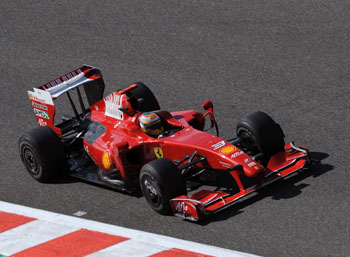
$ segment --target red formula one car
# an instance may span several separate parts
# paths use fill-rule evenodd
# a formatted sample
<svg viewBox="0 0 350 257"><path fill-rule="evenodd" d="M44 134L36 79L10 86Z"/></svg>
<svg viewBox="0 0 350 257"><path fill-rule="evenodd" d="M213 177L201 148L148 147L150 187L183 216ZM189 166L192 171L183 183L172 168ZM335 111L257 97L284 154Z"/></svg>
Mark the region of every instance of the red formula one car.
<svg viewBox="0 0 350 257"><path fill-rule="evenodd" d="M185 219L196 221L207 215L225 208L240 198L305 167L311 163L308 149L301 146L295 146L292 142L285 144L282 129L266 113L256 112L242 119L237 126L237 137L226 140L218 137L218 128L213 112L213 104L208 100L203 103L204 114L193 110L169 112L161 109L155 97L148 87L141 83L136 83L103 98L104 84L101 72L95 67L83 66L28 92L37 122L39 126L21 136L19 143L20 156L30 174L38 181L45 182L67 170L71 176L127 192L132 192L140 188L151 208L162 214L172 213ZM66 94L74 112L74 116L63 115L61 123L54 123L55 109L54 102L61 94ZM148 134L141 119L153 116L158 118L157 125L160 130L157 135ZM205 132L205 117L210 118L211 126L216 128L217 136ZM78 111L73 99L78 103L80 111ZM150 129L154 128L155 124L148 124Z"/></svg>

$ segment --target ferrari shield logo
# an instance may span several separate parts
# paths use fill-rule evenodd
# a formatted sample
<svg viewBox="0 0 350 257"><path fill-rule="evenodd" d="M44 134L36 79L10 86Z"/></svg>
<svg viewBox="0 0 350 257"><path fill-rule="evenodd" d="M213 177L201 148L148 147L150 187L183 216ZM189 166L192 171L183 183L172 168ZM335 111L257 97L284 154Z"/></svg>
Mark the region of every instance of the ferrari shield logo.
<svg viewBox="0 0 350 257"><path fill-rule="evenodd" d="M163 152L161 148L157 147L155 147L154 150L154 152L157 158L163 158Z"/></svg>

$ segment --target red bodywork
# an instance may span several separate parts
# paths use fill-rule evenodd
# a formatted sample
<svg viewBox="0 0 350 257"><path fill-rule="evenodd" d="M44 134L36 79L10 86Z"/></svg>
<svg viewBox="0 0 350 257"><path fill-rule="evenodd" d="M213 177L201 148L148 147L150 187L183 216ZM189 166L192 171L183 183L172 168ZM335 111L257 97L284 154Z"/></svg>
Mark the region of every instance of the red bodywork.
<svg viewBox="0 0 350 257"><path fill-rule="evenodd" d="M166 129L177 128L183 128L168 137L160 138L152 138L140 130L138 118L142 113L136 112L131 115L124 113L123 120L105 116L105 102L102 101L91 107L91 119L106 125L106 133L90 145L84 139L84 146L90 156L101 169L108 173L102 162L102 156L107 151L116 169L120 171L124 180L128 180L128 171L140 170L144 164L158 158L167 158L175 162L183 159L185 155L190 156L195 152L200 156L205 156L207 163L211 169L226 171L233 167L238 167L229 171L237 184L240 192L232 195L228 193L204 190L198 192L189 197L185 195L171 200L171 204L174 214L190 220L197 220L209 213L220 210L236 200L296 171L301 169L310 161L307 149L303 147L297 147L305 151L300 151L292 147L290 143L286 145L286 152L282 152L272 156L266 168L236 146L216 136L202 131L204 127L204 115L199 112L191 110L187 111L169 112L161 110L155 111L161 118ZM240 179L242 175L259 179L256 185L246 189ZM127 156L130 152L134 153L133 157L137 156L137 163L132 163ZM193 123L199 124L198 129L191 127ZM202 167L202 163L198 161L197 166Z"/></svg>
<svg viewBox="0 0 350 257"><path fill-rule="evenodd" d="M138 112L131 103L132 99L125 94L136 85L132 85L128 88L111 94L90 106L89 110L91 121L104 125L105 131L92 142L88 142L85 137L83 143L87 153L103 173L107 174L119 170L123 180L128 181L128 174L135 171L139 171L143 165L157 158L167 158L177 164L187 156L191 156L195 153L199 156L205 156L205 162L199 161L192 166L230 173L239 189L237 193L231 194L223 192L204 190L195 193L191 196L184 195L171 200L171 204L174 214L190 220L197 220L208 214L222 209L240 198L253 192L279 179L304 168L310 161L308 150L302 146L296 147L291 143L285 145L286 151L273 155L265 167L230 142L203 131L205 122L204 117L208 115L213 125L217 126L213 113L213 107L210 101L206 101L202 106L206 111L205 115L194 110L171 112L162 110L154 111L161 117L165 130L177 129L177 132L162 138L154 138L141 131L139 124L139 118L142 113ZM39 126L50 126L58 135L62 135L59 127L54 126L53 121L55 109L52 101L48 94L51 90L49 86L42 86L29 93L34 110L38 108L43 111L36 113ZM88 76L89 69L84 66L76 70L74 79L82 74L84 81L103 79L98 75ZM256 184L246 189L241 180L241 176L256 178ZM60 95L51 92L52 100ZM64 80L61 76L56 84ZM51 88L58 87L54 84Z"/></svg>

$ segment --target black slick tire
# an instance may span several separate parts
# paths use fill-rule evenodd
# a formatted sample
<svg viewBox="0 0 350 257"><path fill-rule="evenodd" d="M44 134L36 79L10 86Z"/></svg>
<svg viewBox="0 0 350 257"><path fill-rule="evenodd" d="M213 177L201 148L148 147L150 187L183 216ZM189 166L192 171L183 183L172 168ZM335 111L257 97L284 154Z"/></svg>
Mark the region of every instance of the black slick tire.
<svg viewBox="0 0 350 257"><path fill-rule="evenodd" d="M254 153L259 152L263 153L266 160L276 153L284 151L284 134L280 126L267 114L263 112L259 111L251 114L242 119L237 125L236 131L237 135L241 140L241 144L247 148Z"/></svg>
<svg viewBox="0 0 350 257"><path fill-rule="evenodd" d="M53 130L48 127L37 127L26 133L20 137L19 142L19 151L22 161L30 174L33 178L40 182L47 182L54 178L58 173L60 171L65 168L67 161L66 153L65 148L63 144L60 140L58 136Z"/></svg>
<svg viewBox="0 0 350 257"><path fill-rule="evenodd" d="M152 92L146 85L141 82L136 82L137 87L130 90L130 94L137 97L139 99L143 98L143 102L140 103L139 110L141 112L148 112L157 110L161 110L158 102L156 98Z"/></svg>
<svg viewBox="0 0 350 257"><path fill-rule="evenodd" d="M183 195L187 195L187 192L184 180L180 172L173 162L166 158L160 158L145 164L142 168L140 172L139 179L142 192L147 201L151 208L160 213L166 215L171 213L172 211L170 203L170 200L178 196Z"/></svg>

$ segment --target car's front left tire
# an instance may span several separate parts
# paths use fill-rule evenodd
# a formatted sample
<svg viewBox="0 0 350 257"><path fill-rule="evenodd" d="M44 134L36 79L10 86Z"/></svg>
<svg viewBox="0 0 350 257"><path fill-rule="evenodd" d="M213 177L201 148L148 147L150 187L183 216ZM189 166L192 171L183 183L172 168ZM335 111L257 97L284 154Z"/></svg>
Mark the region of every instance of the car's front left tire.
<svg viewBox="0 0 350 257"><path fill-rule="evenodd" d="M185 182L179 170L172 161L166 158L160 158L162 159L157 159L146 164L141 168L139 179L142 192L147 201L151 208L158 212L162 214L170 214L172 211L170 203L170 200L178 196L183 195L187 195L187 191L186 189Z"/></svg>

